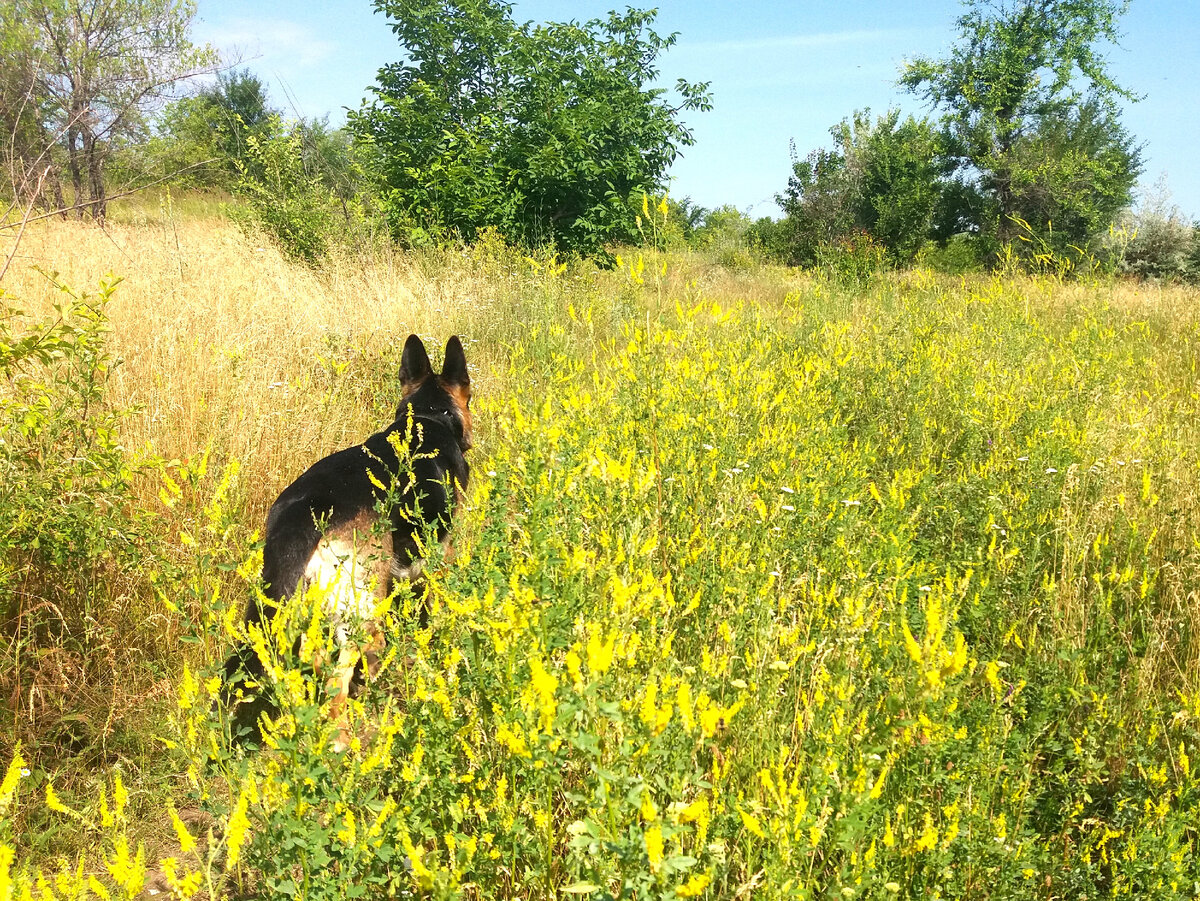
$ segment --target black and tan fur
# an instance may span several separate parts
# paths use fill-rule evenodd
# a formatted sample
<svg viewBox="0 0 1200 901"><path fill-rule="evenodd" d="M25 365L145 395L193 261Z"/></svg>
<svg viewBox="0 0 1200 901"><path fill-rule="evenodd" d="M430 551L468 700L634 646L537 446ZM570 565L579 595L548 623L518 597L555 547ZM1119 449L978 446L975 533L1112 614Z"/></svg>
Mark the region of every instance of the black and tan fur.
<svg viewBox="0 0 1200 901"><path fill-rule="evenodd" d="M464 455L471 445L470 382L463 348L456 335L447 342L442 373L433 372L424 344L413 334L405 342L400 369L401 397L393 424L357 445L334 453L313 464L281 493L269 511L263 557L263 598L248 605L246 624L265 625L285 599L314 582L322 584L326 609L339 634L339 658L328 682L335 717L344 705L360 657L369 673L382 645L382 631L369 619L378 601L390 595L402 580L411 583L419 595L422 562L421 543L433 530L438 541L447 543L453 515L468 481L469 468ZM249 688L263 676L261 663L250 648L243 648L226 663L227 701L235 707L234 733L256 729L260 713L272 710L262 687ZM346 641L347 625L363 619L366 639L360 644Z"/></svg>

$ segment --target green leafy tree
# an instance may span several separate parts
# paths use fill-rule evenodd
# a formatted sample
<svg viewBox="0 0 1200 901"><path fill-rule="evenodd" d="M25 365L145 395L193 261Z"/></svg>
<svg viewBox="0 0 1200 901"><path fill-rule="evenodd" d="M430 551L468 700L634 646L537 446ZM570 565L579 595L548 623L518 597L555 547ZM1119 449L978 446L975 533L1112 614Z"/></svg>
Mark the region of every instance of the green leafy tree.
<svg viewBox="0 0 1200 901"><path fill-rule="evenodd" d="M187 180L194 184L229 187L240 171L239 164L249 164L248 138L253 135L265 135L276 112L270 105L264 85L258 77L246 70L221 73L214 84L204 87L197 94L168 103L159 119L155 135L143 156L164 174L185 171Z"/></svg>
<svg viewBox="0 0 1200 901"><path fill-rule="evenodd" d="M911 262L929 234L942 189L938 138L928 121L911 117L901 121L899 112L894 110L872 120L869 111L864 109L830 129L835 147L817 149L803 159L795 159L787 188L776 199L786 215L783 228L790 263L813 266L823 248L865 231L897 263Z"/></svg>
<svg viewBox="0 0 1200 901"><path fill-rule="evenodd" d="M676 39L652 31L653 12L629 10L585 23L514 24L511 4L495 0L376 0L375 8L386 15L404 51L404 60L379 70L374 102L349 118L357 137L375 146L389 221L400 237L426 232L472 236L482 227L495 226L511 241L527 244L551 242L563 249L595 254L607 242L636 239L635 214L629 199L660 191L668 166L694 138L677 117L681 111L709 108L707 85L677 82L678 102L672 106L663 89L651 87L658 74L656 60Z"/></svg>
<svg viewBox="0 0 1200 901"><path fill-rule="evenodd" d="M41 127L57 146L74 191L74 203L98 219L105 215L108 192L104 172L116 149L145 137L148 114L165 102L178 82L211 68L217 56L213 50L193 45L187 37L196 4L187 0L8 0L0 6L0 34L19 33L19 43L9 48L20 55L29 74L27 110L39 117Z"/></svg>
<svg viewBox="0 0 1200 901"><path fill-rule="evenodd" d="M960 219L959 226L1003 245L1027 229L1056 244L1081 243L1105 230L1118 211L1126 205L1141 167L1140 150L1119 122L1117 100L1137 98L1110 78L1101 49L1119 38L1117 23L1129 4L1107 0L966 0L966 10L958 20L958 40L947 57L937 60L919 58L908 65L900 83L942 111L948 159L956 167L961 188L949 220Z"/></svg>

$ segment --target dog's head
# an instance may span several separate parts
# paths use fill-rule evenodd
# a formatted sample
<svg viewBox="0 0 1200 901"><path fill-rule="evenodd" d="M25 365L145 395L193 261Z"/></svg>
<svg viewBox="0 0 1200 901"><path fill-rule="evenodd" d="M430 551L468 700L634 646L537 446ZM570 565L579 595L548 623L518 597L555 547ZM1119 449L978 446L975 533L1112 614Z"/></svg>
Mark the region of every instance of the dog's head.
<svg viewBox="0 0 1200 901"><path fill-rule="evenodd" d="M412 407L415 413L446 415L463 451L471 449L473 437L470 407L471 389L465 355L460 339L456 336L451 336L446 345L442 372L435 375L422 340L415 334L408 337L403 350L400 370L401 400L396 414L399 420L406 407Z"/></svg>

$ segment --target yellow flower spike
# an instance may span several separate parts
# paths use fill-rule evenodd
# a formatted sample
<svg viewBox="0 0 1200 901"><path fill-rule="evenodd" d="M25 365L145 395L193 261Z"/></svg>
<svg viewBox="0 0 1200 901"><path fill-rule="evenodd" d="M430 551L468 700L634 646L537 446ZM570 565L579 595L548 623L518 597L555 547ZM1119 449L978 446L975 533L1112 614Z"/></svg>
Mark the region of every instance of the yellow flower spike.
<svg viewBox="0 0 1200 901"><path fill-rule="evenodd" d="M114 786L113 790L115 813L116 820L124 820L124 814L128 803L129 797L128 793L124 786L119 773L114 775Z"/></svg>
<svg viewBox="0 0 1200 901"><path fill-rule="evenodd" d="M593 632L589 638L587 646L587 660L589 671L596 675L601 675L607 671L612 664L616 635L610 633L607 639L602 641L598 630Z"/></svg>
<svg viewBox="0 0 1200 901"><path fill-rule="evenodd" d="M226 831L228 852L227 861L227 867L231 868L237 865L240 858L241 849L244 844L250 825L249 819L247 814L249 801L246 789L244 786L236 802L234 811L229 820Z"/></svg>
<svg viewBox="0 0 1200 901"><path fill-rule="evenodd" d="M652 823L659 818L659 808L654 806L654 800L649 788L642 788L642 819L648 823Z"/></svg>
<svg viewBox="0 0 1200 901"><path fill-rule="evenodd" d="M47 783L45 795L47 807L56 812L66 814L76 819L82 819L80 815L75 811L66 806L58 797L53 788L52 784Z"/></svg>
<svg viewBox="0 0 1200 901"><path fill-rule="evenodd" d="M0 901L9 901L12 895L11 867L15 858L15 850L6 844L0 844Z"/></svg>
<svg viewBox="0 0 1200 901"><path fill-rule="evenodd" d="M127 838L123 834L115 840L113 856L105 865L116 883L123 888L128 898L136 898L144 888L145 872L144 853L140 847L135 857L130 855Z"/></svg>
<svg viewBox="0 0 1200 901"><path fill-rule="evenodd" d="M337 839L348 847L353 847L357 841L357 828L355 816L352 810L346 810L343 816L343 821L342 828L337 831Z"/></svg>
<svg viewBox="0 0 1200 901"><path fill-rule="evenodd" d="M27 764L17 749L3 780L0 784L0 817L5 814L15 795L17 786Z"/></svg>
<svg viewBox="0 0 1200 901"><path fill-rule="evenodd" d="M558 686L558 679L546 671L539 657L531 656L528 661L530 669L531 680L538 697L541 716L541 728L548 731L551 727L557 711L556 694Z"/></svg>
<svg viewBox="0 0 1200 901"><path fill-rule="evenodd" d="M187 663L185 661L184 670L182 675L177 705L179 710L187 712L194 704L199 692L199 682L191 672Z"/></svg>
<svg viewBox="0 0 1200 901"><path fill-rule="evenodd" d="M739 808L739 815L744 827L752 834L760 838L766 838L764 830L758 817Z"/></svg>
<svg viewBox="0 0 1200 901"><path fill-rule="evenodd" d="M189 853L195 850L196 846L196 842L194 838L190 833L176 811L173 806L168 808L169 814L180 845L181 853Z"/></svg>
<svg viewBox="0 0 1200 901"><path fill-rule="evenodd" d="M924 819L924 827L921 835L916 841L914 845L914 850L918 852L930 850L937 846L938 842L938 831L933 824L932 816L926 811Z"/></svg>
<svg viewBox="0 0 1200 901"><path fill-rule="evenodd" d="M693 876L685 883L675 887L675 894L680 897L697 897L703 893L712 880L712 876L711 872L707 871Z"/></svg>
<svg viewBox="0 0 1200 901"><path fill-rule="evenodd" d="M648 219L650 215L649 211L648 198L647 192L643 191L642 202L642 215Z"/></svg>
<svg viewBox="0 0 1200 901"><path fill-rule="evenodd" d="M707 816L709 811L709 803L707 798L703 796L682 809L678 814L678 822L684 824L693 822L701 819Z"/></svg>
<svg viewBox="0 0 1200 901"><path fill-rule="evenodd" d="M923 662L921 645L917 642L909 627L907 622L902 622L902 628L906 650L913 661L919 665Z"/></svg>
<svg viewBox="0 0 1200 901"><path fill-rule="evenodd" d="M581 658L573 647L565 656L565 664L572 681L572 684L576 692L582 692L585 686L582 676L581 668L582 664Z"/></svg>
<svg viewBox="0 0 1200 901"><path fill-rule="evenodd" d="M664 842L660 826L655 822L644 834L644 843L651 870L657 873L661 866L664 855Z"/></svg>

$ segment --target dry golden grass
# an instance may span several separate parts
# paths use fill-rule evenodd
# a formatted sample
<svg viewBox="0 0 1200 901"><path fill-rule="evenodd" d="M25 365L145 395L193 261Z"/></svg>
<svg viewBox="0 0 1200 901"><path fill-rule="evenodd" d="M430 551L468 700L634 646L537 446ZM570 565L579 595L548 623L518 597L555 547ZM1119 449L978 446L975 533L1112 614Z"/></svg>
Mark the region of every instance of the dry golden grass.
<svg viewBox="0 0 1200 901"><path fill-rule="evenodd" d="M51 221L29 227L3 285L28 313L46 314L60 293L44 272L56 272L61 284L93 294L101 279L114 273L123 279L109 308L113 353L123 361L110 382L110 400L116 407L136 409L124 436L127 447L168 459L190 457L212 445L218 456L236 458L255 483L246 500L260 514L276 492L312 460L376 431L395 408L394 378L404 337L415 331L439 349L450 334L465 335L477 394L491 394L495 347L470 341L495 297L494 288L468 266L449 272L400 255L380 254L368 266L351 259L335 260L320 272L293 265L270 246L250 241L230 223L214 218L177 221L170 218L134 224L111 223L103 229L87 223Z"/></svg>

